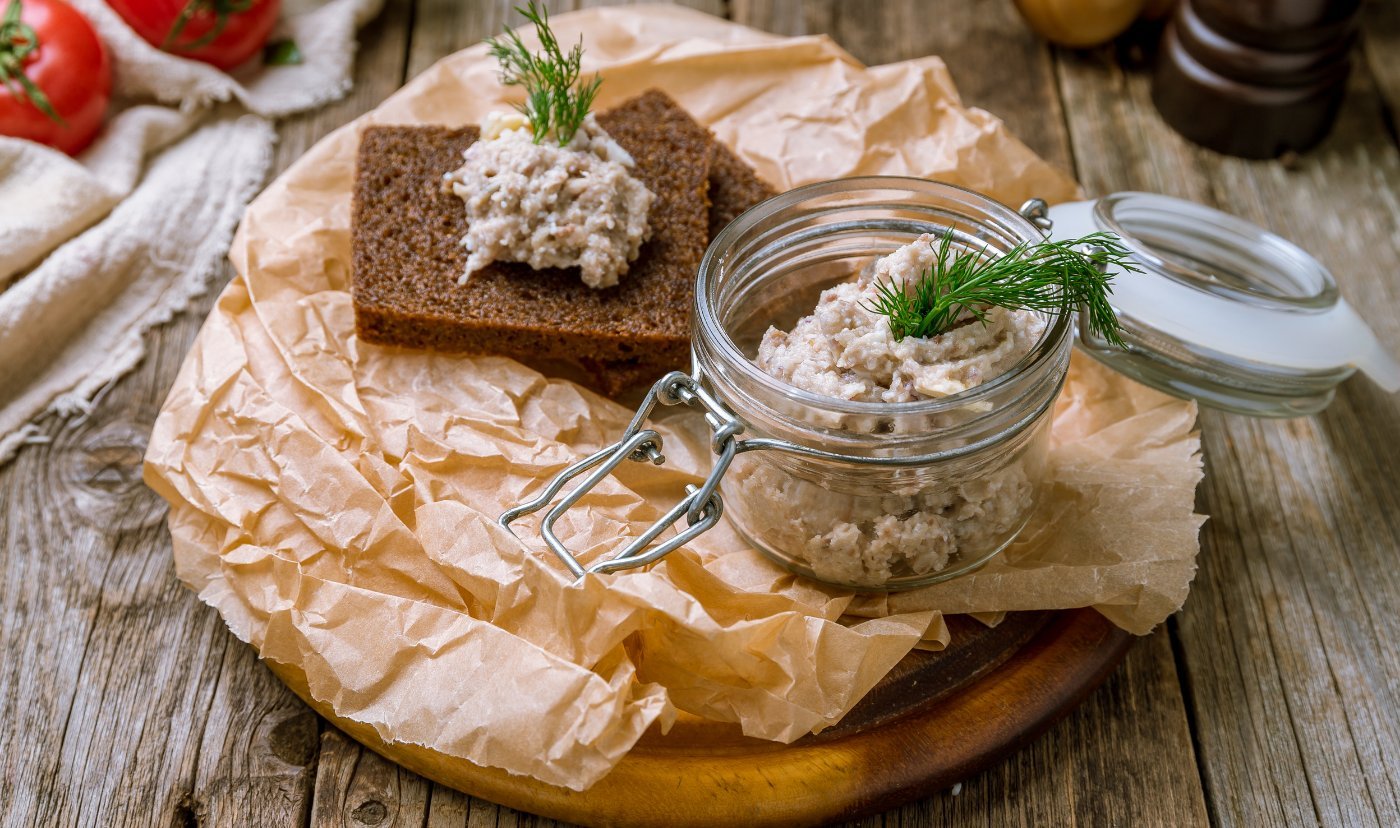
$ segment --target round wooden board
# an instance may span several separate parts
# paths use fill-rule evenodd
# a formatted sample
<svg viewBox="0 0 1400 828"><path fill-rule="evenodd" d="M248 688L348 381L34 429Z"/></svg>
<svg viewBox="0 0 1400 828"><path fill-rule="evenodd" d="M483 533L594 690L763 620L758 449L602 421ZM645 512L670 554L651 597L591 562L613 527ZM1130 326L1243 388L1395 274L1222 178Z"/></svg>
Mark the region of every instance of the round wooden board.
<svg viewBox="0 0 1400 828"><path fill-rule="evenodd" d="M334 716L328 705L311 699L299 668L269 661L272 670L312 707L362 744L419 774L470 794L521 810L587 825L686 826L816 824L888 809L956 783L1026 744L1076 705L1117 667L1133 638L1091 609L1014 614L993 629L963 617L949 618L953 642L941 653L912 652L837 726L787 745L743 737L736 727L683 717L666 736L649 732L608 776L585 792L576 792L479 766L414 745L385 743L371 727Z"/></svg>

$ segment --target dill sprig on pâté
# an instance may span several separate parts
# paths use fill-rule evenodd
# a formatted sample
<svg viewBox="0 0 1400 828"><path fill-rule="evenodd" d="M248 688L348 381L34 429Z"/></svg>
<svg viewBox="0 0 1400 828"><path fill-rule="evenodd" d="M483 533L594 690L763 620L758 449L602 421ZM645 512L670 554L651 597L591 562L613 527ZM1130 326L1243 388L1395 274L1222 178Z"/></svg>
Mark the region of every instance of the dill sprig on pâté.
<svg viewBox="0 0 1400 828"><path fill-rule="evenodd" d="M500 78L504 85L525 87L527 101L514 107L529 120L536 145L549 135L563 147L572 139L590 110L602 79L596 75L588 82L579 83L582 52L582 39L567 54L563 52L548 23L548 12L532 0L527 7L516 7L516 11L534 25L543 50L539 54L531 53L516 31L508 28L501 37L488 39L489 53L500 63Z"/></svg>
<svg viewBox="0 0 1400 828"><path fill-rule="evenodd" d="M948 330L962 319L971 318L985 324L990 307L1054 313L1086 308L1090 330L1111 343L1122 346L1119 322L1108 300L1112 290L1112 268L1140 273L1131 263L1131 253L1111 233L1095 233L1073 240L1020 244L1001 256L990 255L986 249L953 251L953 235L950 231L937 242L937 258L912 286L901 283L877 283L874 303L865 309L888 318L890 330L897 342L907 337L933 337Z"/></svg>

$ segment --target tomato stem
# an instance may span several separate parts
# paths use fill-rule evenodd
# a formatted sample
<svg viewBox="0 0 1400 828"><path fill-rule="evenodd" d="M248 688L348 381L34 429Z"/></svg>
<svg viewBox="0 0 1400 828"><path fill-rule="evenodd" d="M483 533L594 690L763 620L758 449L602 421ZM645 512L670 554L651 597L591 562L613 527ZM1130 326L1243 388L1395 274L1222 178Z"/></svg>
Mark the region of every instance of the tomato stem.
<svg viewBox="0 0 1400 828"><path fill-rule="evenodd" d="M173 24L162 45L166 49L178 49L182 51L191 51L210 44L222 34L228 23L231 15L246 12L255 4L256 0L189 0L183 8ZM188 43L181 44L177 42L192 19L202 13L212 13L215 17L214 25L208 32Z"/></svg>
<svg viewBox="0 0 1400 828"><path fill-rule="evenodd" d="M24 72L25 60L41 46L36 31L21 20L22 9L20 0L10 0L0 24L0 83L15 96L25 98L48 117L61 126L68 126L63 118L58 114L45 94Z"/></svg>

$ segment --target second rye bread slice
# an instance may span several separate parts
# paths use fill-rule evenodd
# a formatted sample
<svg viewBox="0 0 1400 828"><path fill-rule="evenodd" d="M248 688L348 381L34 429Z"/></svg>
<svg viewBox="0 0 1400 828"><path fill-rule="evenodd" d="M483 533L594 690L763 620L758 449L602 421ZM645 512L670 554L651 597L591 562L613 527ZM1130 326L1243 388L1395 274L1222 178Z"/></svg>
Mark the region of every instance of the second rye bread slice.
<svg viewBox="0 0 1400 828"><path fill-rule="evenodd" d="M462 200L443 190L442 175L461 166L463 151L479 138L477 128L369 127L363 133L358 154L353 207L353 293L357 335L371 343L512 356L528 360L561 360L592 368L601 390L613 392L617 383L599 374L596 366L657 361L682 367L688 362L690 309L694 277L709 240L708 176L714 151L714 137L665 94L652 90L598 116L599 122L636 161L634 173L656 196L649 217L653 235L616 287L598 291L583 285L577 268L535 270L521 263L496 263L474 273L465 285L458 284L467 256L460 242L468 226Z"/></svg>
<svg viewBox="0 0 1400 828"><path fill-rule="evenodd" d="M775 190L765 182L742 160L721 142L717 141L709 175L709 240L712 244L715 238L729 223L751 207L775 195ZM612 394L626 388L651 383L673 370L690 370L688 357L678 362L674 357L663 359L642 355L631 359L604 361L583 360L583 366L597 386Z"/></svg>

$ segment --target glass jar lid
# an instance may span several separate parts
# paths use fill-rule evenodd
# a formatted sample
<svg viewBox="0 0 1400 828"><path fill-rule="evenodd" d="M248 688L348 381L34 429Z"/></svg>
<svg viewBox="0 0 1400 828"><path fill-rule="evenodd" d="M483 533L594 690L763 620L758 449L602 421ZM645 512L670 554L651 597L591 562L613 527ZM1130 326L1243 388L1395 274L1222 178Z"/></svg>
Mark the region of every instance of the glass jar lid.
<svg viewBox="0 0 1400 828"><path fill-rule="evenodd" d="M1087 352L1114 369L1168 393L1197 399L1203 404L1250 415L1282 417L1312 414L1328 406L1339 383L1359 369L1388 391L1400 391L1400 365L1385 350L1366 323L1340 295L1328 269L1296 245L1243 219L1188 201L1150 193L1121 192L1096 200L1058 205L1049 209L1051 238L1070 239L1106 230L1120 237L1141 273L1117 272L1111 301L1122 323L1122 349L1096 337L1081 323L1080 343Z"/></svg>

